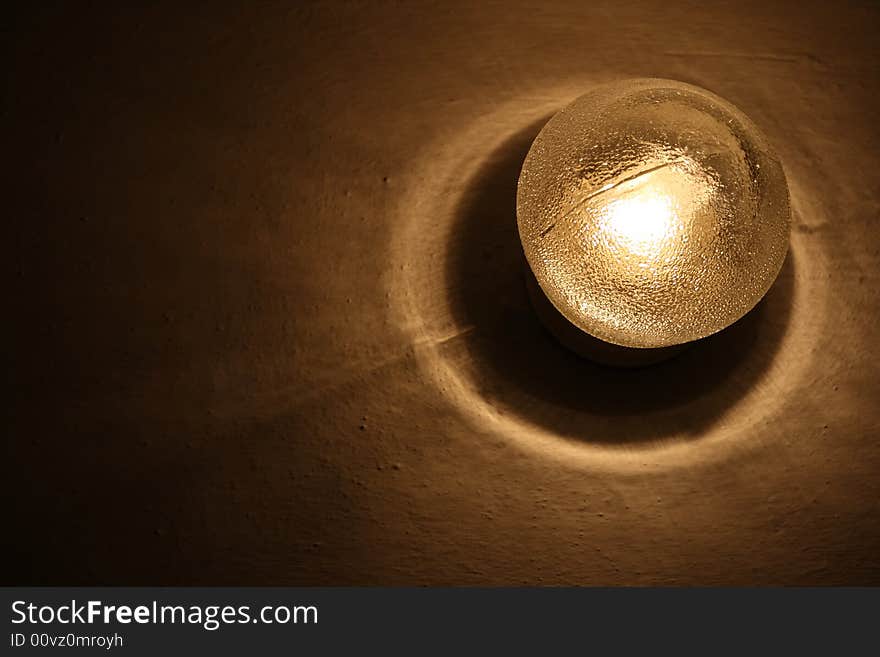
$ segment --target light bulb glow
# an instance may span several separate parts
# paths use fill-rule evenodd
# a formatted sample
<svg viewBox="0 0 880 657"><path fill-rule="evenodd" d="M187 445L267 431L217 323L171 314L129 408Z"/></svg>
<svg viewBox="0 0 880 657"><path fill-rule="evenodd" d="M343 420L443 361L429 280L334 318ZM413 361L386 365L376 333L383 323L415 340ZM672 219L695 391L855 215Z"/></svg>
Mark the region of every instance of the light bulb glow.
<svg viewBox="0 0 880 657"><path fill-rule="evenodd" d="M664 244L675 230L679 222L670 198L661 194L652 193L645 194L613 201L606 206L602 218L602 230L609 232L611 237L623 250L638 256L648 256L662 251Z"/></svg>

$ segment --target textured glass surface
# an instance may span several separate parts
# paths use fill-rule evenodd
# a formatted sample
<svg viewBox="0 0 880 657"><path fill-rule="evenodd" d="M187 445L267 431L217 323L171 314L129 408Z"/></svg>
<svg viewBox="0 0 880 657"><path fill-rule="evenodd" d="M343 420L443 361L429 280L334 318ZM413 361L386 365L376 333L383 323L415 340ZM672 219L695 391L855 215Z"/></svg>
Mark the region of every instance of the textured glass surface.
<svg viewBox="0 0 880 657"><path fill-rule="evenodd" d="M719 331L745 314L762 298L778 274L788 248L790 217L788 190L781 166L755 125L734 106L704 89L673 81L642 78L603 85L582 96L554 116L536 138L526 158L519 181L517 201L518 227L527 260L547 297L567 319L586 332L605 341L631 347L661 347L695 340Z"/></svg>

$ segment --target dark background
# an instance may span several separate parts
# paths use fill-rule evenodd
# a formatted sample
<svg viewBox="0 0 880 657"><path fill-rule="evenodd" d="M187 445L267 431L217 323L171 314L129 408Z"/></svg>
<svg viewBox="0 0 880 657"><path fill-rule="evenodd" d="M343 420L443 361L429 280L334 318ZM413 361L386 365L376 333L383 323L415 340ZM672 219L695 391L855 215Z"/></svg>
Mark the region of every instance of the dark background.
<svg viewBox="0 0 880 657"><path fill-rule="evenodd" d="M156 3L24 3L6 16L3 117L9 205L5 220L8 381L3 584L880 584L880 477L878 343L880 108L877 3L615 2L516 3ZM704 86L738 105L766 132L786 167L794 210L791 255L766 301L738 324L661 366L635 371L600 369L565 352L543 332L525 297L515 225L515 182L528 145L549 116L597 82L634 76L668 77Z"/></svg>

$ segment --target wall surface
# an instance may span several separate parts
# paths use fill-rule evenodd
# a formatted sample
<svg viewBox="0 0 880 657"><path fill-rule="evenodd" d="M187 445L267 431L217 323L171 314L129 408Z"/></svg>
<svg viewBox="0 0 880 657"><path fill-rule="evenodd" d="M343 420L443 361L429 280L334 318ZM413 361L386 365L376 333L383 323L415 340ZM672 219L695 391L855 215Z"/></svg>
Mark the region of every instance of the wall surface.
<svg viewBox="0 0 880 657"><path fill-rule="evenodd" d="M213 3L197 8L168 2L141 8L39 2L7 22L5 142L12 169L4 257L12 327L5 466L8 495L3 583L188 584L880 584L880 379L875 351L880 340L880 176L880 57L877 52L880 7L874 3L612 2L315 3ZM544 332L527 302L515 225L515 184L532 138L551 114L599 81L638 76L674 78L706 87L738 105L766 132L786 167L794 209L791 253L767 299L740 323L660 366L630 372L596 367L565 352Z"/></svg>

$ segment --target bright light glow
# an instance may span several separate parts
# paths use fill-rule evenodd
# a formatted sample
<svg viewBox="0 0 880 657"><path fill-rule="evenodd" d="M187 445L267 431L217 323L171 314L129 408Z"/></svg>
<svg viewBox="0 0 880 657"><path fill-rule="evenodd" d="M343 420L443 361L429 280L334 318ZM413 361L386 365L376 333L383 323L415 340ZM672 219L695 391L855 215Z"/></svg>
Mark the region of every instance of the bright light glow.
<svg viewBox="0 0 880 657"><path fill-rule="evenodd" d="M679 222L671 199L667 196L650 190L630 196L614 200L605 207L602 219L602 229L610 234L611 239L617 242L619 247L635 255L642 256L649 256L662 250L664 244L674 232Z"/></svg>

